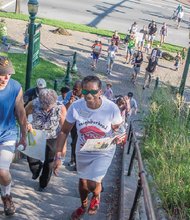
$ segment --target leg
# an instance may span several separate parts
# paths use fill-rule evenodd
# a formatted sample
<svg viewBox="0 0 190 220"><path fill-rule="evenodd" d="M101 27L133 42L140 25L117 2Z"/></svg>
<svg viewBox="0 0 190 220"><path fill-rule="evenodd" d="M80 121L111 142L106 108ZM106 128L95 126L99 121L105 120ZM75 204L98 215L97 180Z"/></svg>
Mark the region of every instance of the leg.
<svg viewBox="0 0 190 220"><path fill-rule="evenodd" d="M42 173L40 177L39 184L40 188L45 188L48 184L50 180L53 168L54 159L56 151L56 139L48 139L47 142L46 146L46 150L45 161L44 161Z"/></svg>
<svg viewBox="0 0 190 220"><path fill-rule="evenodd" d="M161 46L163 42L163 35L161 33L160 44Z"/></svg>
<svg viewBox="0 0 190 220"><path fill-rule="evenodd" d="M149 88L152 78L151 73L149 73L148 76L148 82L147 87Z"/></svg>
<svg viewBox="0 0 190 220"><path fill-rule="evenodd" d="M10 165L13 159L14 155L15 146L3 146L1 147L0 148L0 176L1 194L1 198L3 202L5 215L9 216L14 214L15 212L15 207L10 194L11 190L11 175L9 171Z"/></svg>
<svg viewBox="0 0 190 220"><path fill-rule="evenodd" d="M144 84L143 89L145 89L148 83L149 72L147 70L145 73Z"/></svg>
<svg viewBox="0 0 190 220"><path fill-rule="evenodd" d="M136 67L134 67L133 70L131 81L133 83L135 83L136 77Z"/></svg>
<svg viewBox="0 0 190 220"><path fill-rule="evenodd" d="M99 207L100 201L100 195L102 188L102 184L94 181L88 180L87 181L87 186L90 192L94 193L93 194L90 205L88 211L89 214L92 215L96 214Z"/></svg>
<svg viewBox="0 0 190 220"><path fill-rule="evenodd" d="M71 216L71 220L77 220L81 219L81 217L85 214L88 204L88 195L89 191L87 185L87 180L81 179L79 179L79 190L81 202L81 207L77 208L72 214Z"/></svg>
<svg viewBox="0 0 190 220"><path fill-rule="evenodd" d="M82 207L85 208L87 207L88 203L88 197L89 191L87 183L87 180L81 179L79 179L79 191L81 202Z"/></svg>
<svg viewBox="0 0 190 220"><path fill-rule="evenodd" d="M126 60L126 64L127 63L129 52L127 48L126 57L125 56Z"/></svg>
<svg viewBox="0 0 190 220"><path fill-rule="evenodd" d="M76 165L76 157L75 153L76 147L77 138L78 138L76 127L76 124L75 124L70 133L71 133L72 142L71 143L71 159L70 164L71 166L74 162Z"/></svg>
<svg viewBox="0 0 190 220"><path fill-rule="evenodd" d="M27 156L27 160L29 165L30 170L32 173L32 179L37 179L39 177L43 164L41 161Z"/></svg>
<svg viewBox="0 0 190 220"><path fill-rule="evenodd" d="M107 74L109 74L110 70L110 57L108 57L107 64Z"/></svg>
<svg viewBox="0 0 190 220"><path fill-rule="evenodd" d="M165 43L165 35L163 35L163 43Z"/></svg>
<svg viewBox="0 0 190 220"><path fill-rule="evenodd" d="M113 59L111 59L110 64L110 74L113 68L113 63L114 63Z"/></svg>

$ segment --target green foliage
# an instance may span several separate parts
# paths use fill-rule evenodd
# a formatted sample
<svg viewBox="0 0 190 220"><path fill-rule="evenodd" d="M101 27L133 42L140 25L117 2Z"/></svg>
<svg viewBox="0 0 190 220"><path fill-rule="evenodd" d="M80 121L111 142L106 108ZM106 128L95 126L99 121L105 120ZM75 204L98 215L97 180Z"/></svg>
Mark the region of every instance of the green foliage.
<svg viewBox="0 0 190 220"><path fill-rule="evenodd" d="M47 81L47 85L49 88L53 88L55 78L56 79L58 79L60 83L59 82L59 87L63 86L64 82L63 82L65 74L65 70L63 68L59 67L58 66L43 59L40 59L40 63L35 67L34 66L33 72L31 78L31 87L34 87L36 84L36 79L39 78L43 78ZM24 89L25 87L26 66L27 56L24 54L8 54L9 57L14 65L16 74L11 77L19 81L23 87Z"/></svg>
<svg viewBox="0 0 190 220"><path fill-rule="evenodd" d="M146 135L144 143L143 154L144 159L153 178L159 194L163 202L164 207L172 219L176 218L179 219L190 219L190 174L190 154L189 125L189 107L185 105L182 98L178 95L176 97L168 90L162 88L155 92L152 99L152 105L151 103L149 114L145 120L145 127Z"/></svg>
<svg viewBox="0 0 190 220"><path fill-rule="evenodd" d="M100 35L100 36L111 37L113 34L113 32L111 31L100 29L81 24L76 24L74 23L61 21L57 20L42 18L37 17L36 22L43 23L41 24L51 25L51 26L64 28L70 30L78 31L83 32ZM0 12L0 17L4 17L14 19L24 20L27 21L29 20L29 15L11 13L5 12ZM170 52L174 52L181 51L183 47L166 43L162 45L162 50ZM120 35L121 39L125 39L126 34L124 33L120 33ZM154 46L155 46L160 43L157 41L156 41L154 42Z"/></svg>

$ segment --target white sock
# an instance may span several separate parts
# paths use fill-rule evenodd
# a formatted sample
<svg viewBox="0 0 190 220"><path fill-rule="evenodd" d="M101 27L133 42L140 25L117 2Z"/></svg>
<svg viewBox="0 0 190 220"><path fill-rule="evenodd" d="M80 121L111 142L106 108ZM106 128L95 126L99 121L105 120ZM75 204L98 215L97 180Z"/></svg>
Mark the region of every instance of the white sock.
<svg viewBox="0 0 190 220"><path fill-rule="evenodd" d="M1 195L3 196L10 195L11 189L11 183L10 181L9 185L5 186L1 185Z"/></svg>

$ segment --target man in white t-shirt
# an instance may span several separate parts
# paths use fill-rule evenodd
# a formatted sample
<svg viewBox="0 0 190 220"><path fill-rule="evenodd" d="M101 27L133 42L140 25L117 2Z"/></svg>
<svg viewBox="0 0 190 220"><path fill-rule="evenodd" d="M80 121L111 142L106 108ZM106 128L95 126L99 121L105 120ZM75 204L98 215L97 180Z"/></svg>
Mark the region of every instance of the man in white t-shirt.
<svg viewBox="0 0 190 220"><path fill-rule="evenodd" d="M180 24L184 15L184 12L182 8L181 11L180 10L177 16L177 28L181 27L180 26Z"/></svg>

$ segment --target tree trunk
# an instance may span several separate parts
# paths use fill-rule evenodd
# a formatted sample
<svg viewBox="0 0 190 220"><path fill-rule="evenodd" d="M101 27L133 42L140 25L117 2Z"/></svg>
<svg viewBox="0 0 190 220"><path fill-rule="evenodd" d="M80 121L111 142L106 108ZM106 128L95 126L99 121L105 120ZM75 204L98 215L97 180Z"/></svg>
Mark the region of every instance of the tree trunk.
<svg viewBox="0 0 190 220"><path fill-rule="evenodd" d="M20 0L16 0L15 11L15 13L20 13Z"/></svg>

